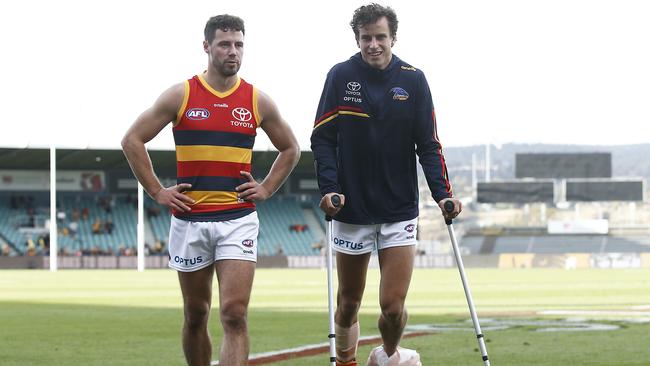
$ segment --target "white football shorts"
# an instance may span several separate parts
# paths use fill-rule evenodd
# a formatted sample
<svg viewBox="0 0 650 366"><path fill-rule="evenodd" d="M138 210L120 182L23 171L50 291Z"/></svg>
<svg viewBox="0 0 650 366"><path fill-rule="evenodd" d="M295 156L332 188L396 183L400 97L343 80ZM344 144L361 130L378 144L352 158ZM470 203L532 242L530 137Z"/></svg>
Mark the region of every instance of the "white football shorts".
<svg viewBox="0 0 650 366"><path fill-rule="evenodd" d="M413 219L399 222L368 225L361 225L349 224L334 220L332 222L332 247L335 251L347 254L358 255L372 252L374 250L380 250L391 247L416 245L417 227L418 217Z"/></svg>
<svg viewBox="0 0 650 366"><path fill-rule="evenodd" d="M257 245L259 229L259 223L257 212L253 212L245 216L232 220L213 222L195 222L182 220L172 216L171 220L169 240L169 267L182 272L193 272L211 265L216 261L230 259L250 261L257 262Z"/></svg>

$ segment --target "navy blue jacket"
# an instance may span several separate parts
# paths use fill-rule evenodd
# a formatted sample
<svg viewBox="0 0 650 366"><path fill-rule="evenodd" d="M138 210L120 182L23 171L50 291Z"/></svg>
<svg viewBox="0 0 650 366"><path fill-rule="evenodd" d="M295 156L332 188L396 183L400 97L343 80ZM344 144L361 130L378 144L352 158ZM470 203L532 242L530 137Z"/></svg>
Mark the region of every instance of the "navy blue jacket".
<svg viewBox="0 0 650 366"><path fill-rule="evenodd" d="M345 205L334 218L339 221L352 224L374 224L403 221L418 217L418 187L416 161L416 153L419 158L432 195L437 202L452 195L441 145L437 136L435 115L430 91L424 74L394 55L388 67L383 70L373 68L357 53L348 60L334 66L328 73L319 104L311 140L311 147L314 154L319 187L322 195L332 192L344 193L346 200Z"/></svg>

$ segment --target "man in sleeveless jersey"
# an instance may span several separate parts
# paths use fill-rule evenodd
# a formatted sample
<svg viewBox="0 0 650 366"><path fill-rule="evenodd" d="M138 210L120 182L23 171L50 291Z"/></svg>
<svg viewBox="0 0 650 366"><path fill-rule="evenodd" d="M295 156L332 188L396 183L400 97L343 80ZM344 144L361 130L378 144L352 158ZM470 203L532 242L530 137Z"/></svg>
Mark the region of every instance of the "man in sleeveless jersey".
<svg viewBox="0 0 650 366"><path fill-rule="evenodd" d="M249 346L247 326L247 312L257 256L258 221L254 202L268 199L282 185L299 159L300 151L295 137L271 98L238 76L244 49L244 23L239 17L220 15L209 19L205 28L204 50L208 56L208 66L206 71L163 92L154 105L141 114L127 132L122 141L123 150L135 175L146 191L156 202L171 209L172 215L169 243L170 267L177 270L184 303L183 348L188 365L210 365L213 352L207 326L211 305L214 272L218 279L220 319L224 332L219 358L222 365L247 365ZM173 127L177 164L177 185L163 188L154 171L144 144L152 139L171 121ZM267 176L260 184L251 175L252 149L258 126L263 129L279 153Z"/></svg>
<svg viewBox="0 0 650 366"><path fill-rule="evenodd" d="M377 249L381 273L380 300L381 313L377 322L384 344L371 352L367 366L420 365L419 355L414 351L398 347L407 319L405 300L412 275L418 223L418 187L416 161L418 156L431 192L446 217L453 218L460 214L461 204L453 197L438 136L430 91L424 73L392 54L398 24L396 15L392 8L371 4L357 9L350 24L361 52L334 66L328 73L320 101L311 140L322 199L319 207L333 218L333 248L336 252L338 283L337 307L335 317L337 365L357 365L357 348L359 336L358 312L364 291L368 264L372 251ZM447 215L443 208L445 202L450 200L455 204L455 211ZM331 197L336 194L340 196L342 204L338 207L332 206Z"/></svg>

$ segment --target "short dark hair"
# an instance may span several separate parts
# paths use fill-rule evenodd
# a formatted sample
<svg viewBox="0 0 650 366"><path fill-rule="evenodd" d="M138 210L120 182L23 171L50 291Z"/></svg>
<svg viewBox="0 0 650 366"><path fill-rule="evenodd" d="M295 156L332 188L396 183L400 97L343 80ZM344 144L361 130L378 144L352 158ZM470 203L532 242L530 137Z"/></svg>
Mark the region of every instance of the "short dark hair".
<svg viewBox="0 0 650 366"><path fill-rule="evenodd" d="M395 37L397 32L398 24L396 13L392 8L383 6L375 3L371 3L360 7L354 11L353 17L350 25L354 33L357 40L359 39L359 29L369 24L374 23L383 17L386 17L388 22L391 37Z"/></svg>
<svg viewBox="0 0 650 366"><path fill-rule="evenodd" d="M207 21L204 31L205 40L210 43L214 40L216 31L217 29L221 30L225 32L230 31L241 31L244 35L245 33L244 21L240 18L236 16L225 14L214 16Z"/></svg>

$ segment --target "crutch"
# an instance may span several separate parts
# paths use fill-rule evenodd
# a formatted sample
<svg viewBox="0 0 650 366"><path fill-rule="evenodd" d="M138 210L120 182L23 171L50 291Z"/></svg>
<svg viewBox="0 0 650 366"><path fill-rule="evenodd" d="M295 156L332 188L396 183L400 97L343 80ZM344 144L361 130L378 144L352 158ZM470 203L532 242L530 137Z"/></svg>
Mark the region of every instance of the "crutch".
<svg viewBox="0 0 650 366"><path fill-rule="evenodd" d="M326 214L325 218L327 222L327 266L328 288L329 325L329 335L328 335L330 347L330 366L336 366L335 330L334 309L333 278L332 271L333 273L333 258L331 245L333 240L332 235L332 217ZM337 208L340 204L340 197L334 194L331 198L332 205Z"/></svg>
<svg viewBox="0 0 650 366"><path fill-rule="evenodd" d="M466 298L469 308L479 346L485 366L490 366L487 351L484 340L484 336L482 333L473 302L470 288L466 278L464 267L456 239L454 230L453 228L452 219L445 218L445 220L449 233L456 261L464 289ZM452 213L455 207L453 201L448 201L444 203L444 208L447 213Z"/></svg>

